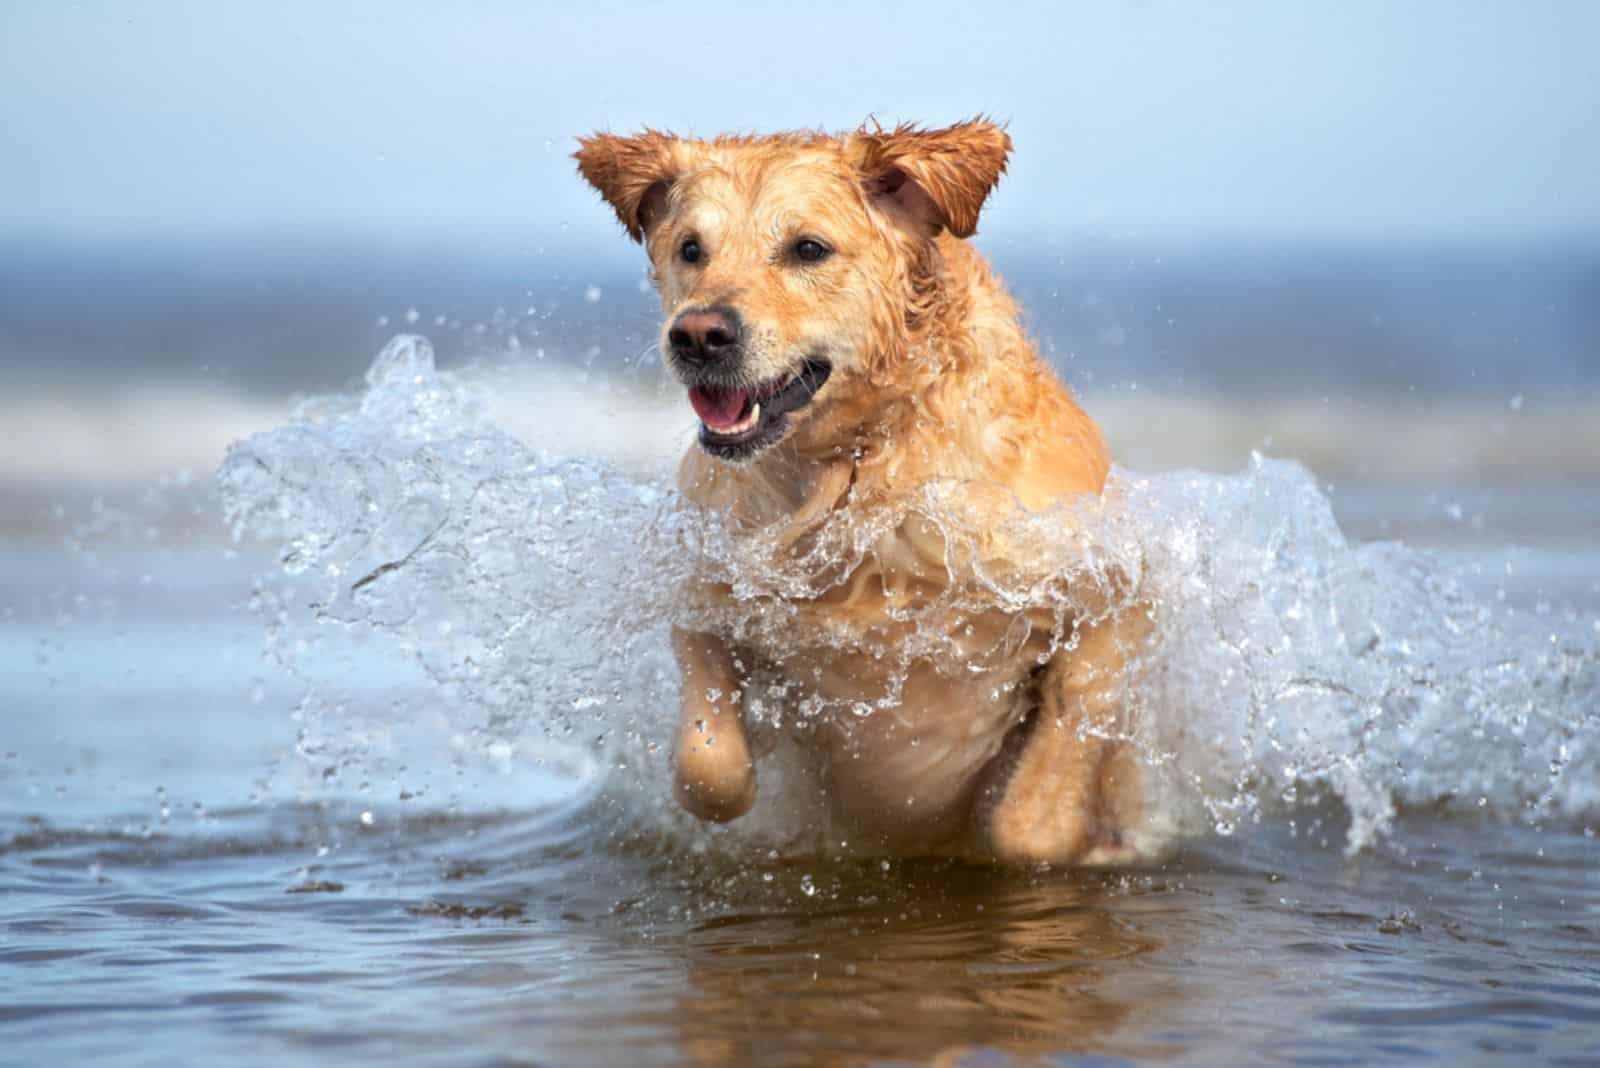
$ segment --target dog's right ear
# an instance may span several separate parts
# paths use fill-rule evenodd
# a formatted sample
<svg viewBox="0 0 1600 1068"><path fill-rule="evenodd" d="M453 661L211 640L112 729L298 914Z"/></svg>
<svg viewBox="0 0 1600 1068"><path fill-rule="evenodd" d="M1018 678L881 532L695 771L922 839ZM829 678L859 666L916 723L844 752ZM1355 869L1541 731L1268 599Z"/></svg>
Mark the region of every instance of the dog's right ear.
<svg viewBox="0 0 1600 1068"><path fill-rule="evenodd" d="M682 168L675 150L681 142L671 135L648 129L632 138L600 133L579 140L580 148L574 155L581 174L611 206L633 240L640 243L665 209L667 190Z"/></svg>

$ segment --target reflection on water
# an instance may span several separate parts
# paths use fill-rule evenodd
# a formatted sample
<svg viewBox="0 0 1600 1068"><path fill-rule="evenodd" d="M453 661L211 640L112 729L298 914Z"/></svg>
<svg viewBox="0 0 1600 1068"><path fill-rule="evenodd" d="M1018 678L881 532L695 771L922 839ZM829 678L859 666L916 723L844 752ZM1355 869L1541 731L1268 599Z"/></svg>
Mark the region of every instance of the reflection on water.
<svg viewBox="0 0 1600 1068"><path fill-rule="evenodd" d="M1117 915L1115 897L1095 881L1059 876L1048 884L983 869L902 870L876 883L850 872L800 877L797 889L846 902L802 911L738 912L703 922L687 933L688 989L674 1010L684 1049L696 1062L712 1064L851 1062L875 1059L953 1061L961 1053L986 1047L1021 1054L1077 1053L1097 1049L1125 1022L1133 1007L1105 990L1107 978L1128 958L1161 944Z"/></svg>
<svg viewBox="0 0 1600 1068"><path fill-rule="evenodd" d="M267 1060L279 1063L561 1064L1012 1064L1083 1056L1175 1062L1478 1060L1514 1051L1554 1061L1600 1055L1600 887L1595 840L1585 834L1410 819L1392 844L1353 863L1276 831L1176 857L1159 869L1113 875L1004 871L939 863L805 862L688 854L660 839L607 836L605 815L581 804L512 813L281 803L211 812L203 828L95 831L6 818L0 848L0 1039L15 1062Z"/></svg>

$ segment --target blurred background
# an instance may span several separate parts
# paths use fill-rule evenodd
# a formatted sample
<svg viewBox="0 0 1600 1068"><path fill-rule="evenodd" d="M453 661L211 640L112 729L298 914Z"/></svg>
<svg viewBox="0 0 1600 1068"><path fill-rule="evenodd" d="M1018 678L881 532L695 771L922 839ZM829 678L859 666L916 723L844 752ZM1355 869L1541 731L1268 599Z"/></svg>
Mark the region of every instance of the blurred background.
<svg viewBox="0 0 1600 1068"><path fill-rule="evenodd" d="M936 125L981 112L1008 121L1017 151L976 239L1016 291L1042 348L1106 427L1119 461L1136 469L1238 469L1253 450L1304 461L1328 487L1349 531L1432 541L1591 545L1600 511L1600 203L1600 7L1582 0L1307 4L1146 0L1086 4L677 4L81 2L13 0L0 8L0 418L0 524L8 538L50 542L86 510L137 509L149 486L204 486L229 441L282 420L296 395L352 388L384 340L401 330L427 334L445 364L494 378L500 419L541 445L609 449L651 464L682 447L694 421L660 369L642 255L572 169L577 134L652 126L690 134L915 120Z"/></svg>
<svg viewBox="0 0 1600 1068"><path fill-rule="evenodd" d="M562 1063L873 1055L991 1064L1052 1049L1096 1059L1397 1061L1412 1051L1594 1060L1598 842L1577 832L1595 811L1600 551L1600 0L1108 0L753 3L749 0L0 0L0 1006L0 1063L318 1063ZM709 840L671 832L655 722L674 686L661 611L626 566L651 493L625 504L541 461L519 480L516 449L485 459L487 522L434 547L436 507L474 512L476 468L455 449L435 487L411 463L341 464L383 438L322 427L267 443L274 478L329 503L278 539L230 536L213 478L230 442L283 424L299 398L352 391L395 333L426 334L444 366L483 382L494 420L543 449L602 454L633 471L666 472L696 421L661 367L643 257L572 165L578 134L652 126L688 134L953 121L980 113L1008 121L1016 151L975 239L1018 295L1031 331L1132 471L1241 471L1255 451L1307 465L1350 539L1400 538L1435 555L1340 549L1294 477L1193 480L1194 538L1163 521L1197 612L1217 633L1177 640L1176 693L1229 695L1194 721L1195 768L1215 758L1238 793L1195 862L1144 882L996 881L912 868L841 877L751 855L745 881ZM1328 775L1359 817L1390 796L1437 800L1394 847L1341 861ZM616 792L579 811L580 774L602 751ZM661 836L622 837L635 806L661 812ZM420 554L409 578L355 595ZM1571 821L1523 832L1563 800ZM770 1041L750 1025L769 1016L794 1035ZM498 512L539 477L527 511Z"/></svg>

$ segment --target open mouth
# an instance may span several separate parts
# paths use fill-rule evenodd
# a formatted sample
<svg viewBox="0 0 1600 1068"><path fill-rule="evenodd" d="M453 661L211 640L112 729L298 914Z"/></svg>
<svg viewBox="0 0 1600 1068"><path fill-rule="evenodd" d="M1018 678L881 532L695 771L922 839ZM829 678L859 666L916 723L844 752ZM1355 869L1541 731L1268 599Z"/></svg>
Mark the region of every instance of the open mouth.
<svg viewBox="0 0 1600 1068"><path fill-rule="evenodd" d="M826 359L808 359L795 376L753 387L739 389L698 384L689 389L689 401L701 421L700 444L708 451L724 459L746 458L782 438L788 427L788 415L808 404L831 373L831 365Z"/></svg>

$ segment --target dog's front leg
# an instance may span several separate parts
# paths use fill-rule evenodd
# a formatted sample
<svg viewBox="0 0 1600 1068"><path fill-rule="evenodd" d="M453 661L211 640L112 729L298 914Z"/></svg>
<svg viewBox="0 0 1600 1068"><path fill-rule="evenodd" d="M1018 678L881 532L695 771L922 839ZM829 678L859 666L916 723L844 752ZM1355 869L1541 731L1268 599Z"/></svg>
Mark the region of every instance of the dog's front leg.
<svg viewBox="0 0 1600 1068"><path fill-rule="evenodd" d="M988 816L988 846L999 860L1021 863L1108 863L1132 859L1122 836L1139 816L1142 798L1139 770L1126 743L1114 739L1120 732L1127 664L1151 632L1148 616L1136 607L1104 621L1079 626L1076 648L1059 652L1047 666L1041 680L1039 706L1032 721L1015 729L1028 732L1015 764Z"/></svg>
<svg viewBox="0 0 1600 1068"><path fill-rule="evenodd" d="M675 755L675 795L682 806L698 818L722 822L734 819L748 811L755 798L754 771L742 718L743 683L733 653L721 638L674 628L673 646L682 674L682 700Z"/></svg>

